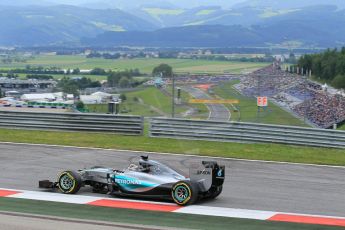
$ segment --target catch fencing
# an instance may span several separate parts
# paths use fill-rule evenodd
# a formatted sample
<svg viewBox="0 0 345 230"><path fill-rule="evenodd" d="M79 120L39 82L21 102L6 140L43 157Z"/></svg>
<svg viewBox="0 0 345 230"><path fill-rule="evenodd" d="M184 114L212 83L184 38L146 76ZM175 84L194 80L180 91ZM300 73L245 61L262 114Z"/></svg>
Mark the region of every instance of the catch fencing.
<svg viewBox="0 0 345 230"><path fill-rule="evenodd" d="M98 132L115 133L129 135L142 135L144 123L143 117L137 116L128 116L105 114L93 114L71 113L54 113L32 112L2 111L0 111L0 127L4 128L27 129L50 130L77 131Z"/></svg>
<svg viewBox="0 0 345 230"><path fill-rule="evenodd" d="M345 148L345 132L343 131L319 129L288 126L262 124L235 122L204 121L198 120L175 119L161 118L152 118L150 121L150 136L155 137L179 139L198 140L203 140L223 142L263 143L271 143L284 144L301 145L319 147Z"/></svg>

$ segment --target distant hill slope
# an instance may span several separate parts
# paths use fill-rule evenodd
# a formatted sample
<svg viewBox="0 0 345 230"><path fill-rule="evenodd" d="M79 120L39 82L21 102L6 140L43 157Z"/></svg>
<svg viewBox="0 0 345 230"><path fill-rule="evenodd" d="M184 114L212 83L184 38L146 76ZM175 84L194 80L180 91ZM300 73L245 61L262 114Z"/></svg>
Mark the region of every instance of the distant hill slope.
<svg viewBox="0 0 345 230"><path fill-rule="evenodd" d="M0 0L0 46L25 46L61 44L80 44L79 42L92 45L132 45L155 46L235 46L270 45L293 44L297 46L321 47L338 46L343 45L345 41L345 9L340 9L336 6L324 5L290 8L281 8L277 9L265 7L265 2L277 3L279 7L288 7L297 0L291 0L289 5L283 5L283 1L273 0L253 0L232 9L224 9L218 6L206 6L188 9L183 9L168 5L161 8L142 3L140 8L127 12L116 9L103 10L64 5L52 6L1 6L2 2ZM42 0L41 2L51 2L51 0ZM339 0L328 0L333 3ZM249 3L258 5L252 6L248 5ZM17 3L23 4L23 0Z"/></svg>
<svg viewBox="0 0 345 230"><path fill-rule="evenodd" d="M119 10L96 10L72 6L62 5L58 6L25 6L21 7L5 6L0 6L0 29L1 27L0 42L1 45L43 45L55 43L70 42L78 42L81 37L93 37L106 31L148 30L152 30L156 28L153 24L137 17Z"/></svg>
<svg viewBox="0 0 345 230"><path fill-rule="evenodd" d="M345 8L345 1L343 0L290 0L247 0L247 1L234 5L233 8L253 7L260 8L284 9L299 8L312 6L319 5L334 5L340 8Z"/></svg>
<svg viewBox="0 0 345 230"><path fill-rule="evenodd" d="M173 8L142 7L128 12L130 12L162 28L167 27L172 27L194 25L237 25L248 26L265 23L269 19L279 19L279 17L283 16L287 18L296 18L296 12L302 12L303 16L312 17L325 17L325 10L331 18L336 14L338 14L337 7L343 5L345 9L345 0L342 0L344 4L330 5L314 5L306 6L308 1L301 4L282 3L283 1L270 0L264 1L251 1L246 4L244 3L232 9L225 9L218 6L206 6L189 9ZM270 7L266 2L278 3ZM310 18L301 18L299 20L307 20ZM337 0L330 0L330 2L337 2ZM259 4L262 2L266 4ZM320 0L316 0L317 3Z"/></svg>
<svg viewBox="0 0 345 230"><path fill-rule="evenodd" d="M88 45L121 45L144 46L158 46L171 47L175 46L194 47L217 47L240 46L255 46L290 45L308 47L327 47L340 46L345 44L345 16L345 10L339 11L333 6L315 6L307 9L296 11L290 14L280 15L273 18L269 17L261 21L261 23L251 26L232 25L228 26L220 25L203 25L167 28L151 32L123 32L119 33L113 32L108 32L100 35L93 39L83 39L82 42Z"/></svg>
<svg viewBox="0 0 345 230"><path fill-rule="evenodd" d="M182 27L166 28L151 32L137 32L133 31L127 32L107 32L98 36L94 39L82 39L82 43L86 45L105 46L120 46L124 45L137 46L180 47L207 47L230 46L240 46L244 44L251 45L259 45L264 43L263 39L250 29L240 26L227 26L218 25L214 26L192 26Z"/></svg>

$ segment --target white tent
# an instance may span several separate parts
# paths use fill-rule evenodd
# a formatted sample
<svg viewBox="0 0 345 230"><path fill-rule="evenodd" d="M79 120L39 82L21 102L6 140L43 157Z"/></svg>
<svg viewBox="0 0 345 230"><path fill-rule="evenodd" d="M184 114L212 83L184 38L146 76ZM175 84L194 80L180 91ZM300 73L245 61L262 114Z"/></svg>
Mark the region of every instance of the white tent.
<svg viewBox="0 0 345 230"><path fill-rule="evenodd" d="M104 98L108 98L112 97L112 95L107 93L98 91L99 92L96 92L90 95L95 96L99 96Z"/></svg>
<svg viewBox="0 0 345 230"><path fill-rule="evenodd" d="M26 101L35 101L40 100L42 101L47 100L51 101L56 99L56 96L52 93L44 93L42 94L24 94L21 96L21 100Z"/></svg>
<svg viewBox="0 0 345 230"><path fill-rule="evenodd" d="M63 98L64 94L63 92L57 92L52 94L57 98Z"/></svg>
<svg viewBox="0 0 345 230"><path fill-rule="evenodd" d="M89 95L82 95L81 94L80 99L84 104L101 104L102 102L102 100L103 98L99 96Z"/></svg>

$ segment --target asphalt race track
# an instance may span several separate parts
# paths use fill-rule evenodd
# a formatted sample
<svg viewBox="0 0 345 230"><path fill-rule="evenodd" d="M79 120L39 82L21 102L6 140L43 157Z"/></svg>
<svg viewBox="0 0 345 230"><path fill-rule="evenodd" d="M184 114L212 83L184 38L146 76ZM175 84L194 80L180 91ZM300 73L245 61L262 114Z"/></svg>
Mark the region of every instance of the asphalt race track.
<svg viewBox="0 0 345 230"><path fill-rule="evenodd" d="M228 160L217 160L222 164L226 164L226 179L223 192L218 199L202 203L201 205L257 210L286 212L345 217L345 167L327 167L300 165ZM38 190L38 179L55 179L59 171L67 169L79 169L94 166L105 166L120 169L125 168L129 160L142 154L133 152L85 149L57 147L8 144L0 144L0 188ZM203 158L185 156L149 154L151 159L160 160L187 172L189 165L200 162ZM94 194L85 188L79 193L81 194L107 197L107 195Z"/></svg>
<svg viewBox="0 0 345 230"><path fill-rule="evenodd" d="M85 230L95 230L93 229L102 230L158 230L158 228L151 226L132 225L126 224L96 221L81 220L75 219L54 217L48 216L35 215L25 214L16 213L0 212L0 217L1 229L12 230L51 230L62 229ZM175 230L172 228L167 228L159 227L159 230Z"/></svg>
<svg viewBox="0 0 345 230"><path fill-rule="evenodd" d="M225 106L221 104L205 104L210 112L208 120L225 121L229 121L231 117L231 114L228 108ZM212 97L200 89L189 86L190 87L183 87L183 91L184 90L190 94L195 98L200 99L212 99Z"/></svg>

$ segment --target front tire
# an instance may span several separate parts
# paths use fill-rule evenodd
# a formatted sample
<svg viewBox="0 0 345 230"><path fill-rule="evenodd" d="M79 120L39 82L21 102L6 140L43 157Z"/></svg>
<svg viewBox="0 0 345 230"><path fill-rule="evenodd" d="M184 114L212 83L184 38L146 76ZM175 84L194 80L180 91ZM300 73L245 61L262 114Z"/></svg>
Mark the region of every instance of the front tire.
<svg viewBox="0 0 345 230"><path fill-rule="evenodd" d="M175 203L182 206L188 205L192 204L196 202L198 198L198 188L195 184L188 181L182 181L175 183L172 188L171 195L172 198Z"/></svg>
<svg viewBox="0 0 345 230"><path fill-rule="evenodd" d="M79 173L72 171L64 171L59 175L58 180L58 185L59 189L62 193L69 194L74 194L78 192L80 190L82 183L81 177Z"/></svg>

